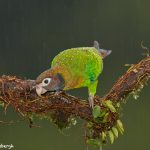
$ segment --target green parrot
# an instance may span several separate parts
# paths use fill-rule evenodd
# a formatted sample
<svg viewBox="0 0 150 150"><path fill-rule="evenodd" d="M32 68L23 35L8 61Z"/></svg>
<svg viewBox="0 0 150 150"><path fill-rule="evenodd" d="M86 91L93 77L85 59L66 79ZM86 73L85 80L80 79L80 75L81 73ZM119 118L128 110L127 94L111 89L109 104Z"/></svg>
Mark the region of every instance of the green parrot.
<svg viewBox="0 0 150 150"><path fill-rule="evenodd" d="M93 109L94 103L93 99L96 92L98 80L98 77L101 73L103 69L103 59L111 53L111 50L107 50L101 49L99 47L99 43L96 41L94 41L94 46L92 47L85 47L73 48L65 50L59 53L53 60L51 64L51 68L45 71L38 76L36 80L36 91L39 96L40 96L48 91L53 91L68 90L83 87L88 87L89 99L89 104Z"/></svg>

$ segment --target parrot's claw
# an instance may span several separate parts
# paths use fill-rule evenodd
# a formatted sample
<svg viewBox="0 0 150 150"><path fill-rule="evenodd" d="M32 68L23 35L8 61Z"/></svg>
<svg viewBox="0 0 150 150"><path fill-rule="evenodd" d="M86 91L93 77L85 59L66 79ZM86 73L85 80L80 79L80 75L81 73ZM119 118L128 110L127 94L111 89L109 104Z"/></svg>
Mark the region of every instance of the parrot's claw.
<svg viewBox="0 0 150 150"><path fill-rule="evenodd" d="M88 100L89 100L89 104L92 109L93 109L94 105L94 96L90 94Z"/></svg>
<svg viewBox="0 0 150 150"><path fill-rule="evenodd" d="M54 95L57 96L63 92L62 90L58 90L54 92Z"/></svg>

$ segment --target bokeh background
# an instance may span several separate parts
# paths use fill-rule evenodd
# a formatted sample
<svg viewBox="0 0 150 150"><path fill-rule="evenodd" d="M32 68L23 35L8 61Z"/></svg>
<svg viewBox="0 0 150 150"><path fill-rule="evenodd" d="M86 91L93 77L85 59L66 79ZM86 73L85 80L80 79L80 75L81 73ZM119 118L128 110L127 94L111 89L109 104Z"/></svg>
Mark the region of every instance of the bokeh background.
<svg viewBox="0 0 150 150"><path fill-rule="evenodd" d="M105 61L103 74L100 76L97 94L102 96L110 89L115 80L128 69L123 64L132 64L137 62L143 58L142 53L146 52L140 48L140 43L142 39L147 47L150 47L150 1L146 0L62 0L0 0L0 74L13 75L25 78L35 79L37 75L49 67L52 59L56 55L61 51L68 48L86 46L92 46L94 40L98 40L100 43L102 48L110 49L114 51ZM85 149L83 137L82 121L79 120L77 125L68 130L61 132L52 124L46 120L40 121L36 119L35 124L40 125L42 128L29 128L26 121L10 125L0 125L0 144L12 144L15 146L15 150L72 150L81 150ZM138 100L131 98L128 101L123 107L122 114L122 118L125 128L125 133L117 139L113 145L108 145L103 149L108 150L114 150L118 149L125 150L133 150L150 149L150 100L150 84L143 89ZM6 115L4 115L3 110L0 110L0 120L17 120L21 118L10 108L9 108ZM87 98L87 89L79 89L70 91L71 94L84 98ZM96 148L90 147L91 150Z"/></svg>

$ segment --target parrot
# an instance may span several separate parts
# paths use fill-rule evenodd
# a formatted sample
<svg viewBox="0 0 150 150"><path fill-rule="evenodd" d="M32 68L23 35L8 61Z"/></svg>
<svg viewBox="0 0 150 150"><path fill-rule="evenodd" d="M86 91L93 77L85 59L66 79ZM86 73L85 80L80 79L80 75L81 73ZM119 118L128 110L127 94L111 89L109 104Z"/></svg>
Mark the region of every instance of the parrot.
<svg viewBox="0 0 150 150"><path fill-rule="evenodd" d="M82 47L72 48L65 50L61 52L57 55L54 58L51 63L51 67L45 71L40 74L36 79L36 91L37 95L42 96L44 93L49 92L58 92L63 90L66 91L72 89L84 87L88 88L89 99L88 97L89 103L89 105L92 109L94 106L94 96L96 92L98 82L98 78L101 73L102 73L103 67L103 60L106 56L110 55L112 51L110 50L99 49L99 43L95 40L94 43L93 47Z"/></svg>

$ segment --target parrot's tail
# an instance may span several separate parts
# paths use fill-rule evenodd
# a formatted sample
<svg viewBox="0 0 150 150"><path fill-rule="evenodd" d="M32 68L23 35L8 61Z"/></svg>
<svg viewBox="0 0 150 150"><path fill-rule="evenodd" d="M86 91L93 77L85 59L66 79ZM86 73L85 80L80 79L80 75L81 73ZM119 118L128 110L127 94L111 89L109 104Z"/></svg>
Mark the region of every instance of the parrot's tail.
<svg viewBox="0 0 150 150"><path fill-rule="evenodd" d="M111 54L112 50L109 50L99 49L100 52L103 58L103 59Z"/></svg>
<svg viewBox="0 0 150 150"><path fill-rule="evenodd" d="M97 41L94 41L94 46L98 51L99 49L99 51L101 54L103 58L103 59L109 55L111 54L112 50L110 50L100 49L99 44Z"/></svg>

